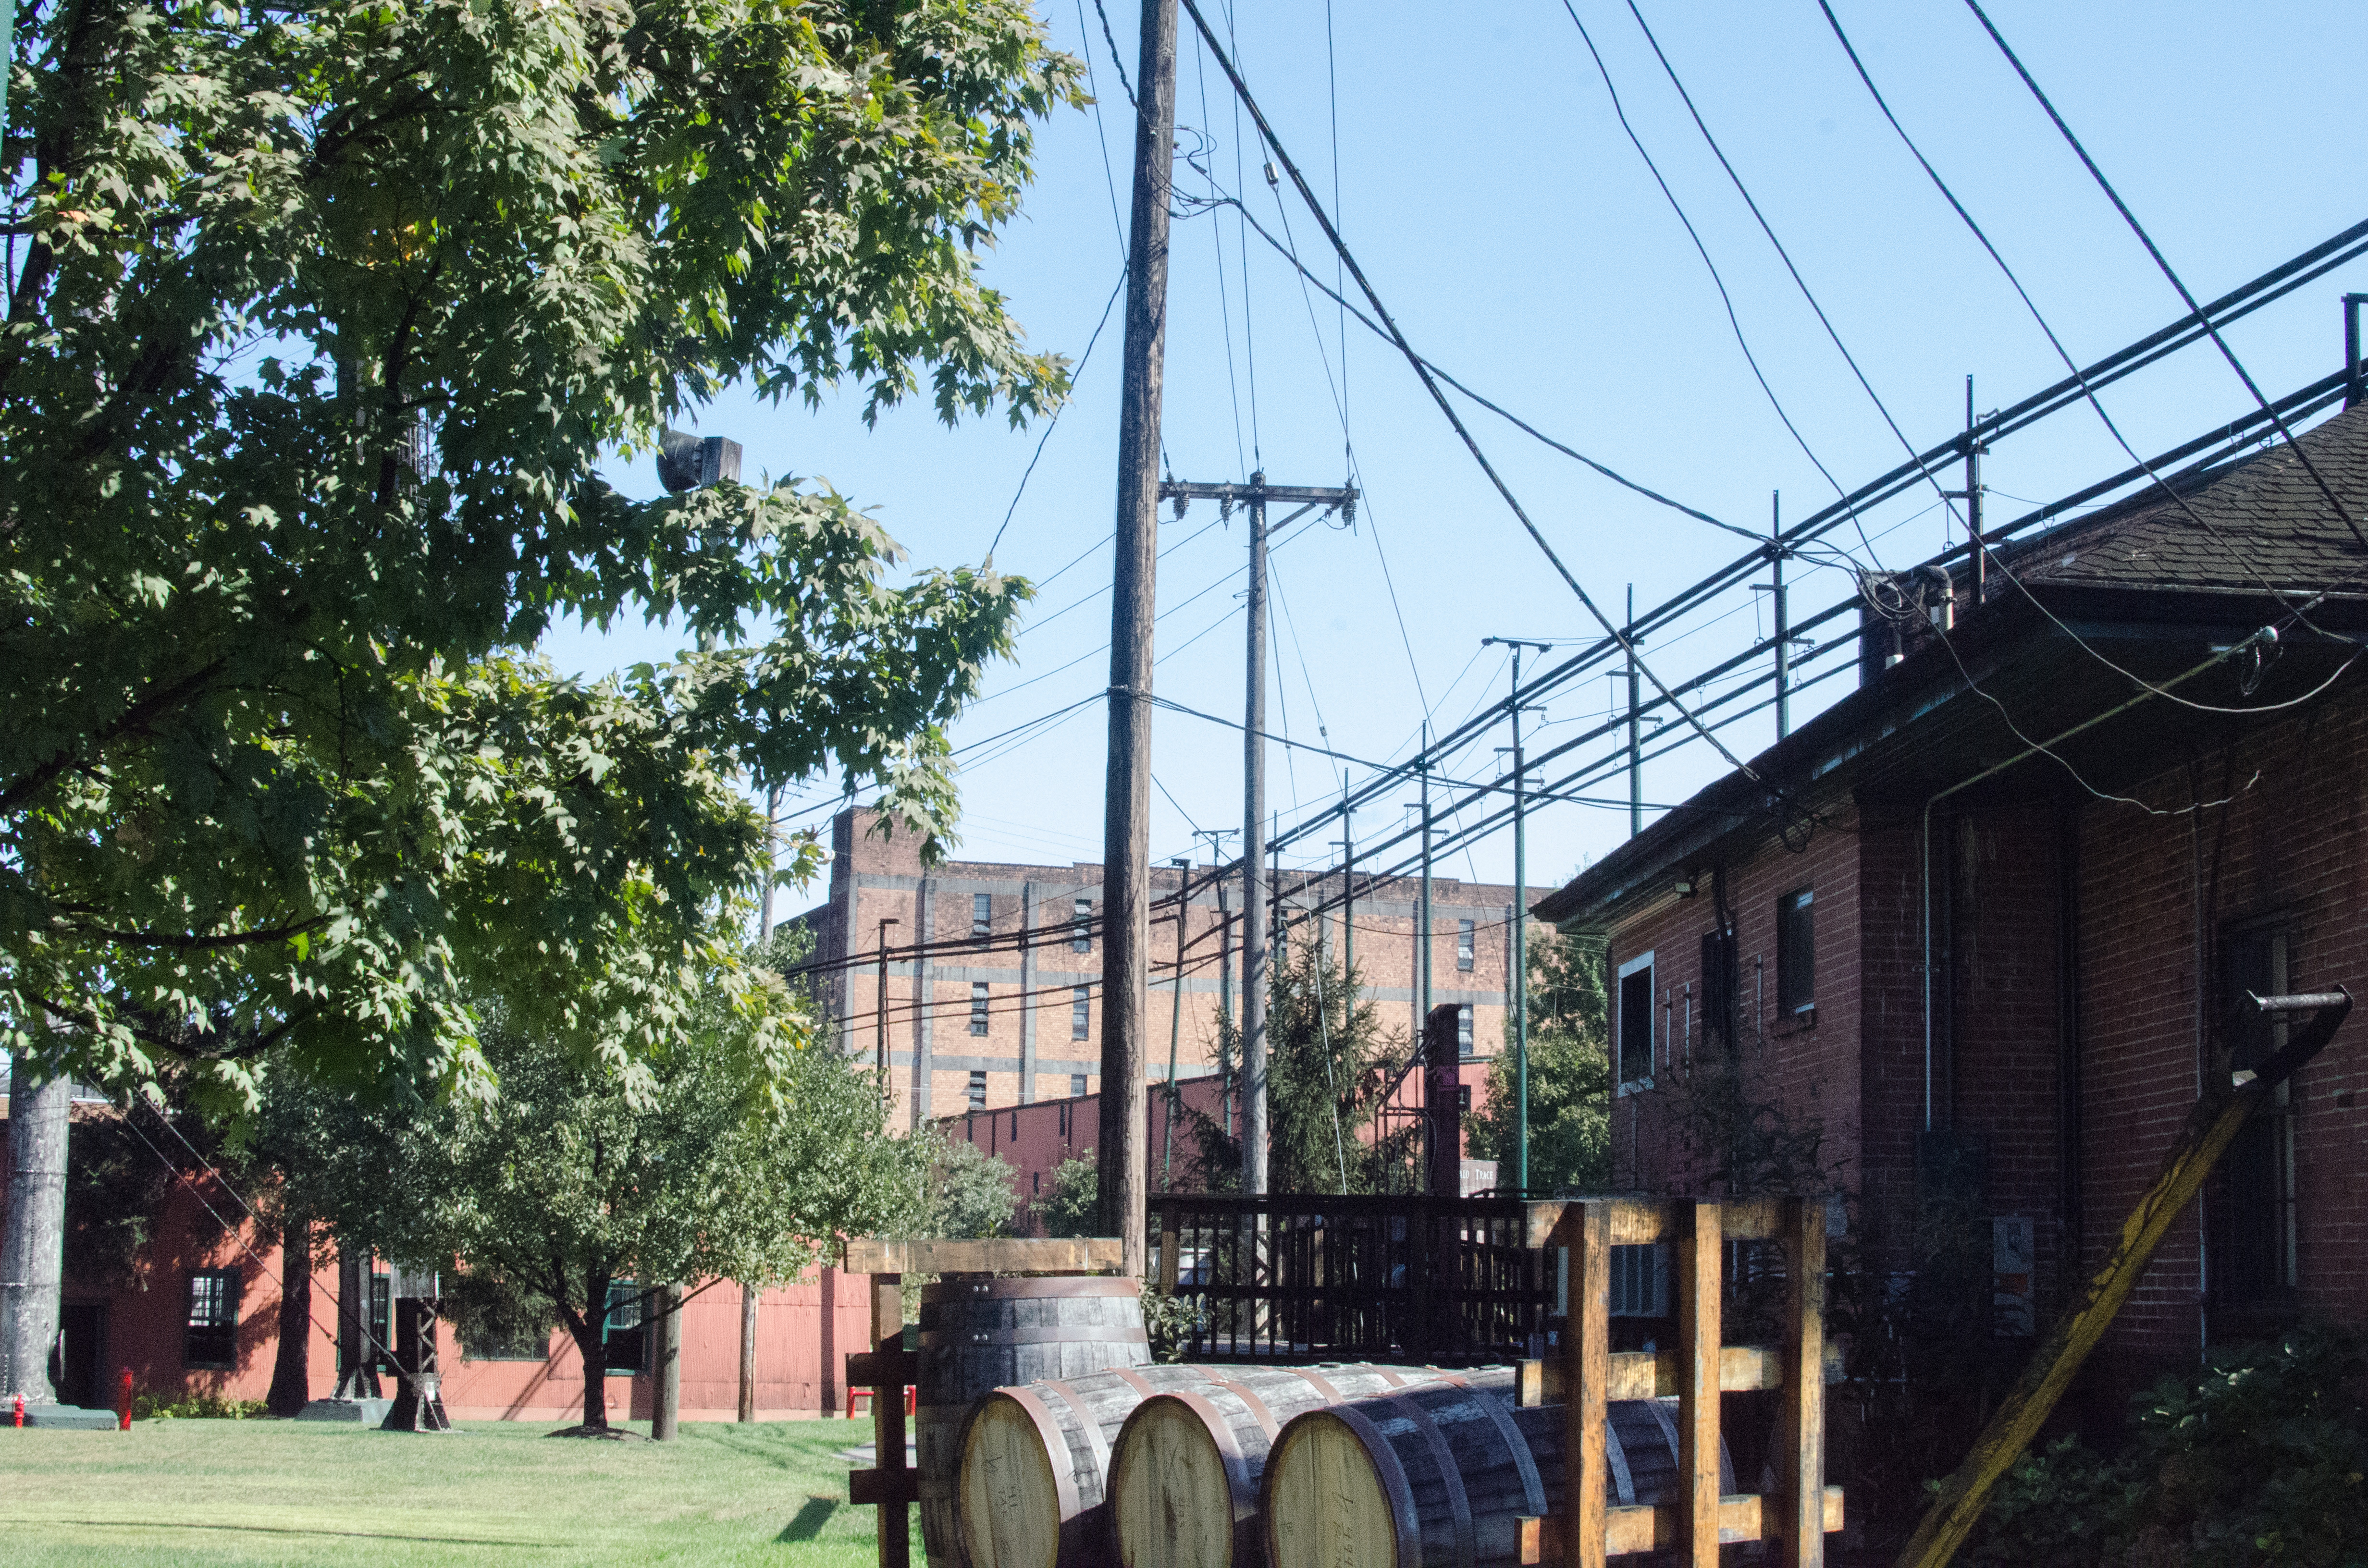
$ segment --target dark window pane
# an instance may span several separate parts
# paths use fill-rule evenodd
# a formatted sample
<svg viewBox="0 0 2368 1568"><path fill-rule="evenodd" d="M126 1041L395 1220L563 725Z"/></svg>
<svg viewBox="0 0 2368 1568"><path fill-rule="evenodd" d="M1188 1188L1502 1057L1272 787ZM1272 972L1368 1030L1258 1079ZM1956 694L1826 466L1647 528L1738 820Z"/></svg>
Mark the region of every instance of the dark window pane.
<svg viewBox="0 0 2368 1568"><path fill-rule="evenodd" d="M1073 1097L1085 1096L1088 1091L1088 1075L1080 1074L1071 1075L1071 1094Z"/></svg>
<svg viewBox="0 0 2368 1568"><path fill-rule="evenodd" d="M1653 968L1648 965L1621 978L1619 994L1620 1076L1622 1083L1638 1083L1651 1076L1654 1065L1653 1011L1654 991Z"/></svg>
<svg viewBox="0 0 2368 1568"><path fill-rule="evenodd" d="M1815 1006L1815 948L1812 891L1804 889L1781 899L1778 913L1779 1007L1784 1013L1797 1013Z"/></svg>
<svg viewBox="0 0 2368 1568"><path fill-rule="evenodd" d="M973 1109L985 1108L986 1102L986 1073L983 1070L972 1070L969 1074L968 1085L968 1103Z"/></svg>
<svg viewBox="0 0 2368 1568"><path fill-rule="evenodd" d="M978 982L972 984L970 1020L970 1033L974 1036L986 1036L989 1032L990 1008L989 986L987 983Z"/></svg>
<svg viewBox="0 0 2368 1568"><path fill-rule="evenodd" d="M642 1285L632 1280L613 1280L609 1290L609 1310L604 1326L607 1372L636 1373L645 1366L647 1336Z"/></svg>
<svg viewBox="0 0 2368 1568"><path fill-rule="evenodd" d="M234 1365L239 1285L236 1272L230 1270L205 1270L193 1273L188 1278L188 1308L185 1331L184 1365L193 1367L229 1367Z"/></svg>
<svg viewBox="0 0 2368 1568"><path fill-rule="evenodd" d="M973 894L973 904L972 935L976 936L990 935L992 928L992 901L990 893Z"/></svg>

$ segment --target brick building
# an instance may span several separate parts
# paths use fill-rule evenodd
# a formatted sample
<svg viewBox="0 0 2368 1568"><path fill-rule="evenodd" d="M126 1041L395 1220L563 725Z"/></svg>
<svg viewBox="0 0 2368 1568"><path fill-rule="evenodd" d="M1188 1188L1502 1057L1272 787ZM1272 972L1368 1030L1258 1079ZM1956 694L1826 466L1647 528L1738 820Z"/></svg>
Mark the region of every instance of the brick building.
<svg viewBox="0 0 2368 1568"><path fill-rule="evenodd" d="M1702 1189L1709 1157L1693 1089L1729 1062L1767 1125L1823 1133L1816 1162L1856 1198L1877 1267L1907 1268L1918 1211L1954 1194L1994 1217L1997 1331L2028 1335L2099 1265L2210 1073L2237 1069L2270 1045L2270 1031L2232 1006L2247 993L2368 987L2368 672L2350 669L2368 618L2368 551L2300 460L2306 454L2353 519L2368 517L2368 406L2336 415L2286 446L2176 475L2172 483L1996 551L1982 596L1964 567L1871 583L1860 690L1667 815L1537 907L1565 929L1608 932L1614 1011L1616 1180L1656 1192ZM2198 1214L2183 1217L2102 1347L2100 1376L2117 1383L2308 1314L2368 1323L2368 1190L2356 1179L2368 1112L2355 1098L2368 1057L2355 1019L2232 1149Z"/></svg>
<svg viewBox="0 0 2368 1568"><path fill-rule="evenodd" d="M925 869L912 838L877 834L871 813L848 810L834 822L829 902L799 917L815 932L817 991L846 1051L871 1059L884 1041L895 1088L897 1125L1099 1094L1102 868L951 860ZM1164 1082L1172 1033L1179 1082L1214 1074L1219 1015L1236 1017L1241 954L1238 880L1219 880L1211 868L1154 867L1149 1077ZM1308 914L1342 892L1339 875L1279 871L1273 886L1283 942L1320 941L1335 958L1349 943L1366 999L1379 1006L1385 1025L1415 1033L1418 881L1359 875L1345 931L1341 907ZM1463 1084L1484 1096L1486 1064L1501 1045L1510 979L1512 889L1435 876L1432 883L1431 1002L1467 1006ZM1176 897L1189 877L1179 992ZM882 921L899 922L887 928L886 1010L880 1008Z"/></svg>

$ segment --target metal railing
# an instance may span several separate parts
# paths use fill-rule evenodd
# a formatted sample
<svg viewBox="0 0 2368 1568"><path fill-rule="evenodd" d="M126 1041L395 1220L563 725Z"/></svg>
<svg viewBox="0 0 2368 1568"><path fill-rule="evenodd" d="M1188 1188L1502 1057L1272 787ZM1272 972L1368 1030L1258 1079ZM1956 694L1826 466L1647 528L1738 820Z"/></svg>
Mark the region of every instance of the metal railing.
<svg viewBox="0 0 2368 1568"><path fill-rule="evenodd" d="M1525 1207L1518 1198L1288 1195L1256 1197L1186 1194L1155 1197L1150 1218L1161 1287L1192 1311L1183 1358L1197 1361L1311 1361L1363 1359L1442 1365L1484 1365L1541 1355L1554 1295L1550 1255L1525 1245Z"/></svg>

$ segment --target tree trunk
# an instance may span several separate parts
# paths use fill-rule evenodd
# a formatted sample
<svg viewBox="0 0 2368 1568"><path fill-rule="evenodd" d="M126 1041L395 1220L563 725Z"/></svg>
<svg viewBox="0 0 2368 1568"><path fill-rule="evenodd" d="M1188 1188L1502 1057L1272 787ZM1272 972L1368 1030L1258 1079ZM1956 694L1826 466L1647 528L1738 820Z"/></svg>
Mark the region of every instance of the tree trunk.
<svg viewBox="0 0 2368 1568"><path fill-rule="evenodd" d="M280 1300L274 1370L266 1403L269 1414L290 1418L300 1413L310 1398L309 1363L313 1226L308 1219L289 1219L283 1223L280 1235L281 1256Z"/></svg>
<svg viewBox="0 0 2368 1568"><path fill-rule="evenodd" d="M573 1332L584 1369L584 1426L589 1430L607 1430L609 1424L605 1388L605 1346L603 1331L605 1313L595 1313L585 1318L586 1327Z"/></svg>
<svg viewBox="0 0 2368 1568"><path fill-rule="evenodd" d="M655 1325L658 1335L655 1365L652 1439L669 1442L677 1437L680 1394L681 1312L685 1291L679 1283L663 1287L655 1301L664 1313Z"/></svg>
<svg viewBox="0 0 2368 1568"><path fill-rule="evenodd" d="M743 1284L742 1301L737 1420L743 1424L756 1421L756 1402L757 1334L758 1323L758 1288L753 1284ZM830 1310L825 1300L825 1312Z"/></svg>
<svg viewBox="0 0 2368 1568"><path fill-rule="evenodd" d="M49 1375L50 1354L58 1335L61 1302L67 1142L72 1084L63 1074L41 1079L39 1069L21 1052L13 1059L9 1133L10 1179L4 1236L0 1236L0 1401L22 1395L28 1403L53 1403L56 1398Z"/></svg>

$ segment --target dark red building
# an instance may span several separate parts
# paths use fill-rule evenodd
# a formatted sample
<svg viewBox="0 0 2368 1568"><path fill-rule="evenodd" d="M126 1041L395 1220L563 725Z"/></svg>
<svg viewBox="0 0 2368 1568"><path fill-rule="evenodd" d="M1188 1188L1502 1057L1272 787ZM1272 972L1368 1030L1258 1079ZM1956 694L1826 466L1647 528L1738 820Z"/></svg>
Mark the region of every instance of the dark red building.
<svg viewBox="0 0 2368 1568"><path fill-rule="evenodd" d="M1965 562L1867 583L1860 688L1775 746L1691 799L1538 906L1565 929L1608 933L1614 999L1616 1181L1652 1191L1705 1190L1723 1147L1703 1127L1697 1086L1724 1068L1759 1128L1749 1157L1819 1170L1854 1198L1869 1263L1906 1280L1920 1220L1946 1200L1976 1205L1993 1220L1994 1333L2027 1335L2100 1261L2210 1073L2242 1066L2270 1038L2234 1006L2248 993L2368 987L2368 668L2354 668L2368 615L2368 407L2340 414L2284 445L2185 473L2097 513L1994 549L1979 593ZM2368 1024L2354 1018L2230 1152L2199 1212L2182 1219L2100 1353L2100 1372L2114 1383L2308 1315L2368 1323L2368 1188L2361 1181Z"/></svg>

